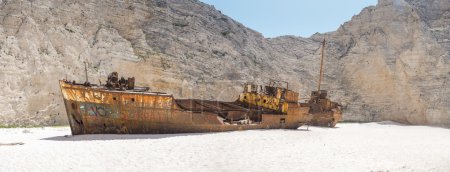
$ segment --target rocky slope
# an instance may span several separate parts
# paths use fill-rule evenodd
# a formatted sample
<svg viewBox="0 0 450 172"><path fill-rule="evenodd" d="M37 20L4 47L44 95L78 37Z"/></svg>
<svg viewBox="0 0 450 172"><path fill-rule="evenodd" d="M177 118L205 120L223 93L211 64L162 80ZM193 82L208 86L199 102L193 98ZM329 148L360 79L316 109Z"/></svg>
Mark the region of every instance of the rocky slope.
<svg viewBox="0 0 450 172"><path fill-rule="evenodd" d="M89 63L89 80L96 83L113 70L127 76L136 76L139 85L149 85L153 91L162 91L173 93L175 97L233 100L241 90L241 83L248 82L263 83L270 79L290 80L290 87L302 93L302 97L307 97L309 91L315 88L318 73L320 40L324 37L328 39L324 89L330 90L333 98L345 106L345 119L359 121L393 120L406 123L450 126L450 93L449 44L450 5L448 0L423 2L418 0L380 0L377 6L366 8L334 32L314 35L310 38L287 36L269 39L222 14L210 6L195 0L157 0L109 1L105 0L43 1L18 1L0 0L0 88L0 125L50 125L66 123L64 109L57 82L63 78L84 81L84 62Z"/></svg>

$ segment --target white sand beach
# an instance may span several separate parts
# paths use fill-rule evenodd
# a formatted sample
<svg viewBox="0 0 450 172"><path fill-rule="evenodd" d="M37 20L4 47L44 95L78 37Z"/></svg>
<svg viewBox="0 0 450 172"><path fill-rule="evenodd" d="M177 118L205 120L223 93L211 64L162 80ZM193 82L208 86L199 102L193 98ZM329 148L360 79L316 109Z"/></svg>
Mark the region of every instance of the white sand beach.
<svg viewBox="0 0 450 172"><path fill-rule="evenodd" d="M308 132L305 126L297 130L260 130L217 133L149 135L87 135L71 136L69 127L22 128L0 129L0 171L152 171L450 171L450 129L424 126L409 126L388 122L380 123L350 123L338 124L336 128L330 128L310 127Z"/></svg>

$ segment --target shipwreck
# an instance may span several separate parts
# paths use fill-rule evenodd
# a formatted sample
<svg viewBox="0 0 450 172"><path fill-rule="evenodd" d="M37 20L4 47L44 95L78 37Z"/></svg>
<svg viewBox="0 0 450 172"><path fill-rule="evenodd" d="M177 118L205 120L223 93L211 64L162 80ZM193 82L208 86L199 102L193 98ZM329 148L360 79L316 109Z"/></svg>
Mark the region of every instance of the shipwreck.
<svg viewBox="0 0 450 172"><path fill-rule="evenodd" d="M177 99L169 94L158 92L150 92L148 87L141 87L135 86L135 78L119 78L118 73L113 71L108 77L106 84L95 85L88 82L78 84L74 81L60 80L60 85L71 130L73 135L86 134L149 134L172 133L194 133L260 129L296 129L313 119L309 112L310 107L298 103L298 93L288 89L288 82L271 81L268 86L260 86L252 84L246 84L243 91L236 101L230 102L193 99Z"/></svg>
<svg viewBox="0 0 450 172"><path fill-rule="evenodd" d="M334 127L338 122L342 120L342 107L339 103L331 101L327 96L329 91L325 90L321 90L321 84L323 76L323 69L325 49L326 41L324 37L322 44L321 57L320 70L320 74L318 82L318 87L316 91L312 91L311 94L310 99L305 102L300 104L303 106L310 107L309 113L313 116L310 122L311 125L319 126Z"/></svg>
<svg viewBox="0 0 450 172"><path fill-rule="evenodd" d="M230 102L194 99L176 99L173 95L159 92L151 92L148 87L141 87L135 86L135 78L119 78L118 72L114 72L109 75L105 84L89 84L86 66L86 80L83 84L65 79L59 81L70 126L73 135L86 134L145 134L218 132L240 130L263 129L296 129L305 124L333 127L342 119L342 113L341 106L327 98L327 91L320 89L323 73L323 65L325 42L324 38L322 49L320 72L317 91L312 91L310 99L303 103L299 103L299 93L290 90L288 82L271 80L268 85L245 84L243 91L235 101Z"/></svg>

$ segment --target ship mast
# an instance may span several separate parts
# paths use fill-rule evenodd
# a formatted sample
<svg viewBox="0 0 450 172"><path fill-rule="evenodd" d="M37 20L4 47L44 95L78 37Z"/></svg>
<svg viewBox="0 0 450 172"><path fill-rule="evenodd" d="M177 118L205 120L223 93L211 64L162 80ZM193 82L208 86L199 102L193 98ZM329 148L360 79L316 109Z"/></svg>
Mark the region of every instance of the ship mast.
<svg viewBox="0 0 450 172"><path fill-rule="evenodd" d="M324 37L322 45L321 58L320 73L318 84L318 91L320 92L321 83L323 76L323 71L324 55L324 51L326 42Z"/></svg>
<svg viewBox="0 0 450 172"><path fill-rule="evenodd" d="M84 61L85 69L85 75L86 79L85 83L88 83L88 76L87 67L87 63L88 62Z"/></svg>

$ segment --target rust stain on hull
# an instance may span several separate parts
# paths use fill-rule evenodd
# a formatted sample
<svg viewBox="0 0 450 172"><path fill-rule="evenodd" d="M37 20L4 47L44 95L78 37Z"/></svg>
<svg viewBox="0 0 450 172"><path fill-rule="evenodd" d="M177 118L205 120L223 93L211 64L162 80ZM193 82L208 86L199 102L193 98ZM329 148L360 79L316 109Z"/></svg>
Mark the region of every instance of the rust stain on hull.
<svg viewBox="0 0 450 172"><path fill-rule="evenodd" d="M310 121L312 117L309 113L309 108L289 99L299 100L292 97L298 94L287 89L273 86L266 88L277 91L275 95L269 95L264 92L253 92L248 90L241 94L240 97L265 97L272 100L268 102L261 101L257 103L239 100L232 102L211 101L190 99L175 99L172 95L146 91L149 89L134 88L134 78L122 81L108 78L107 86L98 86L87 84L78 84L64 80L59 81L71 129L73 135L84 134L151 134L174 133L194 133L260 129L295 129Z"/></svg>
<svg viewBox="0 0 450 172"><path fill-rule="evenodd" d="M310 107L309 112L311 115L312 113L312 118L310 122L311 125L321 126L334 127L338 122L342 120L342 112L341 107L338 103L334 102L327 98L327 91L325 90L322 90L318 91L312 91L310 100L309 100L305 103L300 104L305 107Z"/></svg>

